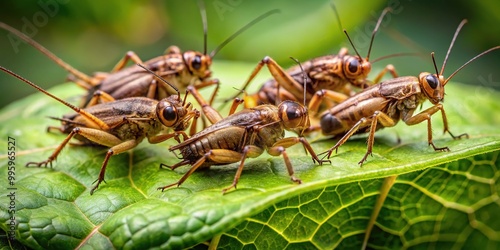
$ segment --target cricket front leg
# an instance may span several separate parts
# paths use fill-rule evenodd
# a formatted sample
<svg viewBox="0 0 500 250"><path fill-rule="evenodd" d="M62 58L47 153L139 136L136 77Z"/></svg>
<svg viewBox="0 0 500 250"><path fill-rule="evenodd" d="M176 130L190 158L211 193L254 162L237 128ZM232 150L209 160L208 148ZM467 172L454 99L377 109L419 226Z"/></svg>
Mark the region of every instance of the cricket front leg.
<svg viewBox="0 0 500 250"><path fill-rule="evenodd" d="M189 136L193 136L197 131L198 118L200 117L200 112L197 110L193 110L193 114L192 118L193 120L190 126L189 132ZM185 137L184 140L186 139Z"/></svg>
<svg viewBox="0 0 500 250"><path fill-rule="evenodd" d="M330 160L320 160L312 147L305 137L288 137L282 139L278 141L273 144L272 148L277 147L281 147L279 146L286 148L296 145L296 144L301 143L306 151L310 154L314 163L319 163L317 164L321 165L326 162L330 162Z"/></svg>
<svg viewBox="0 0 500 250"><path fill-rule="evenodd" d="M355 132L359 130L360 127L365 125L369 123L369 120L366 118L361 118L358 122L351 127L337 142L335 145L326 151L319 154L320 155L326 155L322 157L324 158L330 159L333 152L333 151L337 152L338 148L346 142Z"/></svg>
<svg viewBox="0 0 500 250"><path fill-rule="evenodd" d="M148 138L148 142L152 144L156 144L167 140L171 138L174 138L179 144L181 141L179 136L182 135L184 141L190 137L183 131L175 131L175 132L164 134L156 135Z"/></svg>
<svg viewBox="0 0 500 250"><path fill-rule="evenodd" d="M312 155L313 162L317 162L320 166L325 162L330 162L330 160L320 160L316 154L307 140L303 137L287 137L289 138L284 138L274 143L272 147L268 149L268 153L275 156L282 155L289 174L291 178L291 180L300 184L302 181L298 178L294 176L294 171L291 163L287 153L285 149L298 143L301 143L308 153Z"/></svg>
<svg viewBox="0 0 500 250"><path fill-rule="evenodd" d="M311 154L313 161L321 165L325 162L331 162L328 160L320 160L308 142L304 137L287 137L289 138L284 138L274 143L273 146L268 149L268 153L271 155L276 156L282 155L290 177L293 182L302 183L302 182L299 178L295 177L293 167L286 151L286 148L290 147L297 144L297 143L301 143L306 150Z"/></svg>
<svg viewBox="0 0 500 250"><path fill-rule="evenodd" d="M291 180L301 185L302 181L294 175L294 171L289 157L286 151L286 150L285 146L277 145L273 145L272 147L267 150L267 151L270 155L277 156L282 156L289 175Z"/></svg>
<svg viewBox="0 0 500 250"><path fill-rule="evenodd" d="M459 139L463 137L468 138L468 134L465 133L458 136L455 136L449 131L447 118L442 104L438 104L431 107L413 116L409 116L403 117L403 121L408 125L413 125L418 124L426 120L427 120L428 140L428 144L432 146L435 151L450 151L448 147L436 147L433 142L432 132L432 128L431 119L432 115L441 110L444 127L444 133L448 132L453 139Z"/></svg>

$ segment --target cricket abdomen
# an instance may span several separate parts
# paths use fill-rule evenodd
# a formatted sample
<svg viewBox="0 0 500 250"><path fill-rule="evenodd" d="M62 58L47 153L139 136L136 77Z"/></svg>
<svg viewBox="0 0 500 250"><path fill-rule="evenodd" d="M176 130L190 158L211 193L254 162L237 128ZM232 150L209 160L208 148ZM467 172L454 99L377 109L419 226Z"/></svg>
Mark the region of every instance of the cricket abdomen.
<svg viewBox="0 0 500 250"><path fill-rule="evenodd" d="M216 149L224 149L231 150L237 152L242 152L242 147L241 142L245 133L245 127L232 126L224 129L222 129L206 135L202 137L197 140L186 145L180 149L183 158L190 161L190 164L193 164L211 150ZM211 165L217 165L217 162L214 162L209 159L208 158L202 167L207 167ZM237 162L241 159L235 159L234 163Z"/></svg>

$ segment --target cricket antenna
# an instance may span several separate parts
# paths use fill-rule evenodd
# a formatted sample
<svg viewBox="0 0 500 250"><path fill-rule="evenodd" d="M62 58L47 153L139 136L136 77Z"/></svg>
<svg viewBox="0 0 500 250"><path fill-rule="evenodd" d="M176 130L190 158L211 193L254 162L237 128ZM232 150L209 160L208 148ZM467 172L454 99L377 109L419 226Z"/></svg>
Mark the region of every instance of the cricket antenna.
<svg viewBox="0 0 500 250"><path fill-rule="evenodd" d="M423 54L422 53L414 52L403 52L401 53L396 53L379 57L379 58L372 60L371 63L373 63L390 58L404 56L423 56Z"/></svg>
<svg viewBox="0 0 500 250"><path fill-rule="evenodd" d="M102 122L100 119L93 115L87 112L83 109L77 107L59 98L48 92L39 86L26 79L19 75L7 69L2 66L0 66L0 70L1 70L22 81L26 83L34 88L58 101L64 105L70 108L81 115L88 119L89 122L93 123L98 127L101 129L105 130L109 129L108 125Z"/></svg>
<svg viewBox="0 0 500 250"><path fill-rule="evenodd" d="M30 81L15 73L7 69L2 66L0 66L0 70L1 70L22 81L30 85L34 88L43 93L49 96L67 106L72 109L76 112L80 112L81 109L69 103L50 93L45 90L39 86Z"/></svg>
<svg viewBox="0 0 500 250"><path fill-rule="evenodd" d="M354 44L351 39L347 32L343 27L341 20L336 7L334 3L332 1L331 3L331 7L334 12L335 15L337 19L337 22L339 26L340 30L344 32L348 39L355 52L359 58L363 58L361 56L354 45Z"/></svg>
<svg viewBox="0 0 500 250"><path fill-rule="evenodd" d="M369 61L369 56L370 58L371 51L375 36L380 26L383 19L387 13L392 11L392 8L388 7L386 7L383 11L377 22L375 27L373 31L372 30L372 34L368 51L367 55L365 59L367 61ZM347 37L356 54L360 59L362 58L361 56L354 45L354 44L351 39L346 30L344 29L343 31Z"/></svg>
<svg viewBox="0 0 500 250"><path fill-rule="evenodd" d="M384 17L388 12L392 12L392 8L388 7L386 7L383 11L377 22L376 26L373 31L372 34L372 35L366 60L369 61L369 57L371 52L372 47L375 36Z"/></svg>
<svg viewBox="0 0 500 250"><path fill-rule="evenodd" d="M8 25L0 21L0 28L4 29L12 33L45 55L50 59L67 71L74 75L85 82L90 84L93 82L91 78L85 74L74 68L51 52L40 44L35 41L23 33ZM14 75L18 75L15 72Z"/></svg>
<svg viewBox="0 0 500 250"><path fill-rule="evenodd" d="M440 74L439 74L436 63L435 59L434 52L431 52L431 56L433 63L433 65L435 69L437 77L438 75L438 78Z"/></svg>
<svg viewBox="0 0 500 250"><path fill-rule="evenodd" d="M303 97L303 104L305 107L307 106L306 101L306 95L307 77L300 61L293 57L290 57L291 61L292 60L299 65L300 68L303 76L303 90L304 88Z"/></svg>
<svg viewBox="0 0 500 250"><path fill-rule="evenodd" d="M356 54L361 60L362 57L361 56L354 45L354 44L351 39L346 30L344 29L343 31L347 37Z"/></svg>
<svg viewBox="0 0 500 250"><path fill-rule="evenodd" d="M240 34L245 31L252 26L260 21L273 14L282 12L278 9L273 9L259 16L243 27L238 30L224 41L210 53L210 57L214 57L221 49L236 37Z"/></svg>
<svg viewBox="0 0 500 250"><path fill-rule="evenodd" d="M444 81L443 86L454 76L462 69L470 63L482 56L494 50L500 49L500 46L496 46L484 51L471 59L465 63L465 64L460 67L454 72Z"/></svg>
<svg viewBox="0 0 500 250"><path fill-rule="evenodd" d="M206 55L207 53L207 35L208 31L207 22L206 8L203 0L198 0L198 4L202 21L203 26L204 42L204 47L203 54Z"/></svg>
<svg viewBox="0 0 500 250"><path fill-rule="evenodd" d="M341 22L341 20L335 5L333 1L331 3L331 7L333 10L337 20L338 26L339 24L339 28L342 32L343 29L343 26Z"/></svg>
<svg viewBox="0 0 500 250"><path fill-rule="evenodd" d="M459 33L463 26L467 23L467 19L463 19L457 28L451 42L446 55L440 72L439 75L443 75L445 67L447 61L452 48Z"/></svg>
<svg viewBox="0 0 500 250"><path fill-rule="evenodd" d="M138 63L136 65L142 68L150 73L156 77L156 78L165 83L177 92L177 96L181 97L180 96L180 92L179 89L172 84L167 81L162 77L157 74L148 68L143 65Z"/></svg>

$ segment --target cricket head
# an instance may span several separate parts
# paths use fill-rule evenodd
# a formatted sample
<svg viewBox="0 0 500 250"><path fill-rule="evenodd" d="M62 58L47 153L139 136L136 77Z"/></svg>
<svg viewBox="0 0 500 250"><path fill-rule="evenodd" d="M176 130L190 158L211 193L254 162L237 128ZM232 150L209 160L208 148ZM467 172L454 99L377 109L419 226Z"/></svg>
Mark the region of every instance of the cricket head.
<svg viewBox="0 0 500 250"><path fill-rule="evenodd" d="M437 73L433 74L426 72L419 74L419 82L422 89L425 94L432 103L436 104L442 101L444 97L444 86L461 70L472 62L486 54L496 50L500 49L500 46L496 46L489 49L479 54L472 58L452 73L449 77L445 79L443 75L447 60L452 49L455 41L459 33L463 26L467 23L467 19L463 19L457 28L451 42L447 52L442 66L440 71L438 71L433 51L431 54L432 61L436 72Z"/></svg>
<svg viewBox="0 0 500 250"><path fill-rule="evenodd" d="M211 57L200 52L194 51L188 51L184 52L183 57L185 64L191 74L200 78L201 79L205 79L210 77L212 72L211 72L210 68L212 63L212 61Z"/></svg>
<svg viewBox="0 0 500 250"><path fill-rule="evenodd" d="M193 118L197 118L199 116L199 112L197 110L193 109L192 104L183 100L177 95L172 95L159 101L156 107L156 114L159 120L164 126L172 128L175 131L182 131L186 130L189 126Z"/></svg>
<svg viewBox="0 0 500 250"><path fill-rule="evenodd" d="M186 90L186 94L182 100L180 96L180 92L177 87L170 83L150 69L140 64L136 64L140 67L154 76L159 80L170 86L177 94L171 95L164 99L160 100L156 106L156 116L159 121L165 126L171 128L175 131L182 131L188 128L193 117L196 118L195 119L199 117L199 112L192 107L191 103L187 102L186 100L188 92Z"/></svg>
<svg viewBox="0 0 500 250"><path fill-rule="evenodd" d="M364 88L366 84L366 80L371 70L371 63L369 60L372 47L375 36L379 28L384 17L387 13L392 12L391 8L387 6L382 12L377 22L372 34L368 51L367 56L364 58L360 55L350 37L345 29L343 31L348 39L354 50L357 55L349 56L345 56L343 59L343 65L342 69L344 74L351 84L357 87ZM338 14L334 5L332 5L337 17L340 25L340 18L338 18Z"/></svg>
<svg viewBox="0 0 500 250"><path fill-rule="evenodd" d="M429 72L422 72L424 73L420 73L418 79L419 79L419 83L422 90L422 91L431 102L434 105L439 103L443 100L445 92L444 87L445 78L441 75L428 73Z"/></svg>
<svg viewBox="0 0 500 250"><path fill-rule="evenodd" d="M346 77L350 83L357 87L363 88L365 84L367 77L371 70L371 63L366 59L361 57L357 56L345 56L343 59L343 72Z"/></svg>
<svg viewBox="0 0 500 250"><path fill-rule="evenodd" d="M306 107L299 103L294 101L287 101L289 100L281 102L278 106L278 115L285 128L285 129L296 132L301 137L304 131L304 130L310 127L310 122L307 109Z"/></svg>

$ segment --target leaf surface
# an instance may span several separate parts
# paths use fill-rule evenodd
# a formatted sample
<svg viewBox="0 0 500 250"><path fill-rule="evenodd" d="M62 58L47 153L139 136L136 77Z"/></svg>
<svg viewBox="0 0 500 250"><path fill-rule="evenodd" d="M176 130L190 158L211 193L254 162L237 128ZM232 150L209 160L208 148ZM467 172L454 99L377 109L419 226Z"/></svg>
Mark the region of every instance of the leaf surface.
<svg viewBox="0 0 500 250"><path fill-rule="evenodd" d="M107 167L106 180L92 196L88 192L99 172L107 148L74 146L64 149L52 168L25 168L27 162L45 160L66 135L44 132L47 126L56 126L58 122L45 117L62 115L69 112L67 108L39 93L14 103L0 111L0 133L6 144L9 136L16 140L15 181L11 187L4 181L0 182L0 227L7 233L10 220L8 194L15 192L16 239L29 248L72 248L83 246L98 248L186 248L220 236L218 246L222 248L248 247L252 245L258 248L306 248L359 247L384 177L399 175L377 219L368 244L370 248L433 247L498 247L500 239L500 223L493 217L499 206L498 159L500 144L500 116L494 115L500 108L499 93L482 87L472 87L453 82L447 85L445 108L453 134L468 133L471 139L454 140L440 132L443 127L439 113L432 118L436 146L448 146L452 152L435 152L427 144L426 123L408 127L405 123L377 132L373 156L360 168L357 163L366 151L366 135L356 136L340 148L330 164L316 166L298 145L288 150L297 177L302 179L303 185L291 183L282 159L265 154L247 161L236 190L222 196L221 189L231 185L238 164L213 167L209 170L196 172L180 187L158 192L157 187L176 182L187 170L187 166L173 170L159 169L160 163L173 164L179 160L167 149L173 142L150 145L145 141L132 151L112 157ZM225 82L240 82L242 72L250 72L254 65L219 62L219 67L226 69ZM49 90L55 94L70 101L83 92L71 83ZM314 150L321 152L334 145L335 141L319 135L311 139ZM10 175L6 146L0 152L0 176L5 179Z"/></svg>

